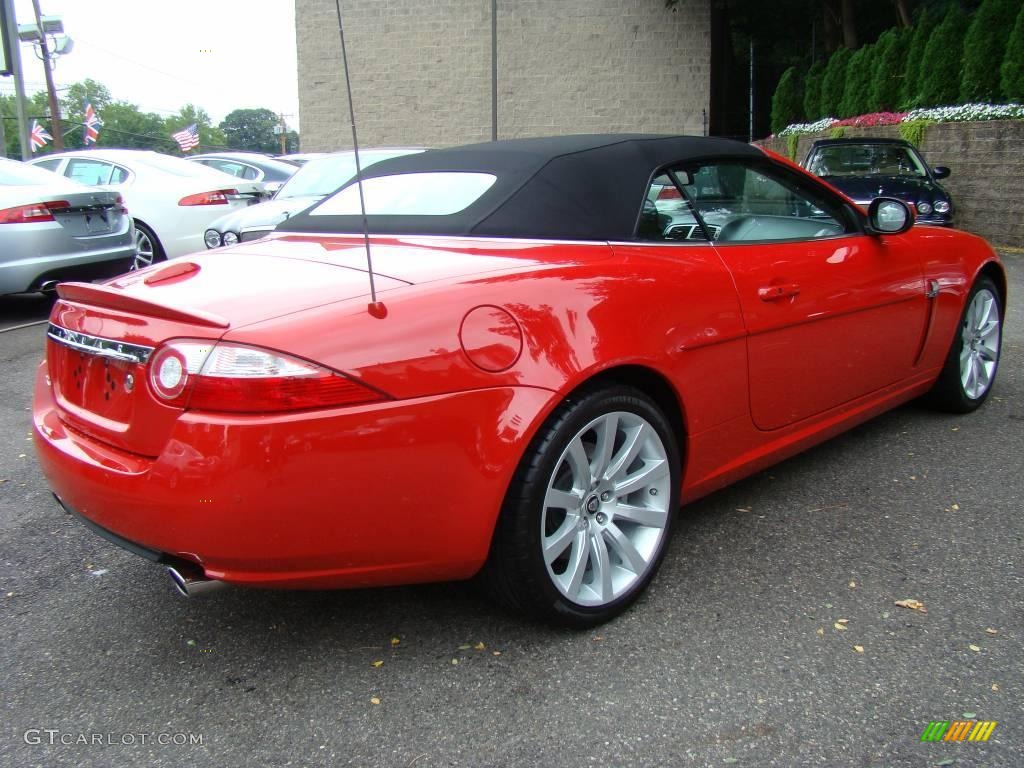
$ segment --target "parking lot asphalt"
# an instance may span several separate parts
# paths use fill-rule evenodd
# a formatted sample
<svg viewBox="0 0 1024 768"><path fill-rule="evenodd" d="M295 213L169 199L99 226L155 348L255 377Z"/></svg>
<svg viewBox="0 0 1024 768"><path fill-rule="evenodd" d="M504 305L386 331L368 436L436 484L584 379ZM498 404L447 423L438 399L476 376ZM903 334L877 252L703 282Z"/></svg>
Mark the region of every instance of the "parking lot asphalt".
<svg viewBox="0 0 1024 768"><path fill-rule="evenodd" d="M554 631L502 613L464 583L350 592L293 593L229 589L192 601L177 596L163 570L95 536L56 506L35 462L29 436L30 385L46 332L39 325L0 334L0 686L2 766L624 766L1024 766L1024 373L1024 256L1007 257L1012 289L998 383L987 405L969 417L939 416L916 405L902 407L813 450L683 509L665 564L647 595L617 621L588 632ZM930 721L997 721L987 743L920 741ZM45 301L33 310L0 302L0 329L45 317ZM927 612L894 603L919 600Z"/></svg>

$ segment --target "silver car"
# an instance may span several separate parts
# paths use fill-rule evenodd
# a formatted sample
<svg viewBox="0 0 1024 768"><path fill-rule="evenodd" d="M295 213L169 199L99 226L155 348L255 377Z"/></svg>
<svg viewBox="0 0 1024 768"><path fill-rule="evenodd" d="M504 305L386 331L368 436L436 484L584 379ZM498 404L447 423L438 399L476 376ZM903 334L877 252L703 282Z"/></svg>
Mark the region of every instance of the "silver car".
<svg viewBox="0 0 1024 768"><path fill-rule="evenodd" d="M72 279L89 280L117 275L131 268L136 252L133 225L119 194L73 182L49 171L0 157L0 295L51 289L59 281Z"/></svg>
<svg viewBox="0 0 1024 768"><path fill-rule="evenodd" d="M241 210L228 213L212 222L204 234L204 241L208 249L262 238L274 229L279 223L319 201L345 184L356 172L354 151L348 150L319 156L308 161L282 186L271 200ZM360 167L364 169L384 159L426 151L421 148L376 148L359 151Z"/></svg>

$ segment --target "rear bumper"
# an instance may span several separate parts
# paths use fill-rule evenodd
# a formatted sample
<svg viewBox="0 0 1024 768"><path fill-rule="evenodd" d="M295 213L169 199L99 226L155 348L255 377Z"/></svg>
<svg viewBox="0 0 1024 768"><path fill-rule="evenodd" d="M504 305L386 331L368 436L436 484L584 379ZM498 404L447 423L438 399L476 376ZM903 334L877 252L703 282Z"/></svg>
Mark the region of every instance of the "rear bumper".
<svg viewBox="0 0 1024 768"><path fill-rule="evenodd" d="M161 454L154 459L126 453L67 428L58 416L42 364L38 374L33 412L34 436L41 467L61 502L95 525L140 549L199 564L209 578L250 586L325 588L381 585L469 578L482 566L506 488L528 438L526 431L549 405L550 391L521 387L482 390L323 412L252 417L186 413L178 420Z"/></svg>
<svg viewBox="0 0 1024 768"><path fill-rule="evenodd" d="M51 256L45 255L0 261L0 295L36 291L45 283L52 280L91 280L116 276L129 270L135 255L134 239L130 237L124 242L112 247Z"/></svg>

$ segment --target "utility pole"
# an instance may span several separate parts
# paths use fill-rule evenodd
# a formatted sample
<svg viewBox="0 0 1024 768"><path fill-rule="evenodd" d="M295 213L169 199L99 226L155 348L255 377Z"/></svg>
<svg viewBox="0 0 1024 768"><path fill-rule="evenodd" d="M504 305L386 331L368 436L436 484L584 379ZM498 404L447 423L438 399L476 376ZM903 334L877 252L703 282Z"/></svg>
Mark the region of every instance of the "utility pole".
<svg viewBox="0 0 1024 768"><path fill-rule="evenodd" d="M50 56L42 21L39 0L33 0L33 5L37 27L39 32L39 44L44 68L51 118L53 141L53 146L56 151L62 151L64 147L60 112L53 80Z"/></svg>
<svg viewBox="0 0 1024 768"><path fill-rule="evenodd" d="M287 154L287 126L284 113L279 113L279 133L278 133L280 148L280 154Z"/></svg>
<svg viewBox="0 0 1024 768"><path fill-rule="evenodd" d="M4 16L7 26L7 34L10 44L11 68L15 86L15 96L17 120L17 128L22 160L27 160L31 158L28 128L25 112L25 96L16 19L14 13L13 0L0 0L3 4Z"/></svg>

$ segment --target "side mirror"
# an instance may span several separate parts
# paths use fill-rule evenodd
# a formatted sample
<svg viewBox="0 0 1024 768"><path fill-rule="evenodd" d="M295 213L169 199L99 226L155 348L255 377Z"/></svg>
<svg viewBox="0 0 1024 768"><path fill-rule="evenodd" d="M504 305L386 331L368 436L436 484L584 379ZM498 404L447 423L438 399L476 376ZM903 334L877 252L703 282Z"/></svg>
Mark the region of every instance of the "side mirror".
<svg viewBox="0 0 1024 768"><path fill-rule="evenodd" d="M900 199L888 197L879 197L872 200L868 208L868 233L877 235L888 234L899 234L905 232L911 228L914 222L914 216L907 204Z"/></svg>
<svg viewBox="0 0 1024 768"><path fill-rule="evenodd" d="M932 169L932 172L935 179L943 179L948 177L951 175L951 171L948 167L942 166L937 166Z"/></svg>

